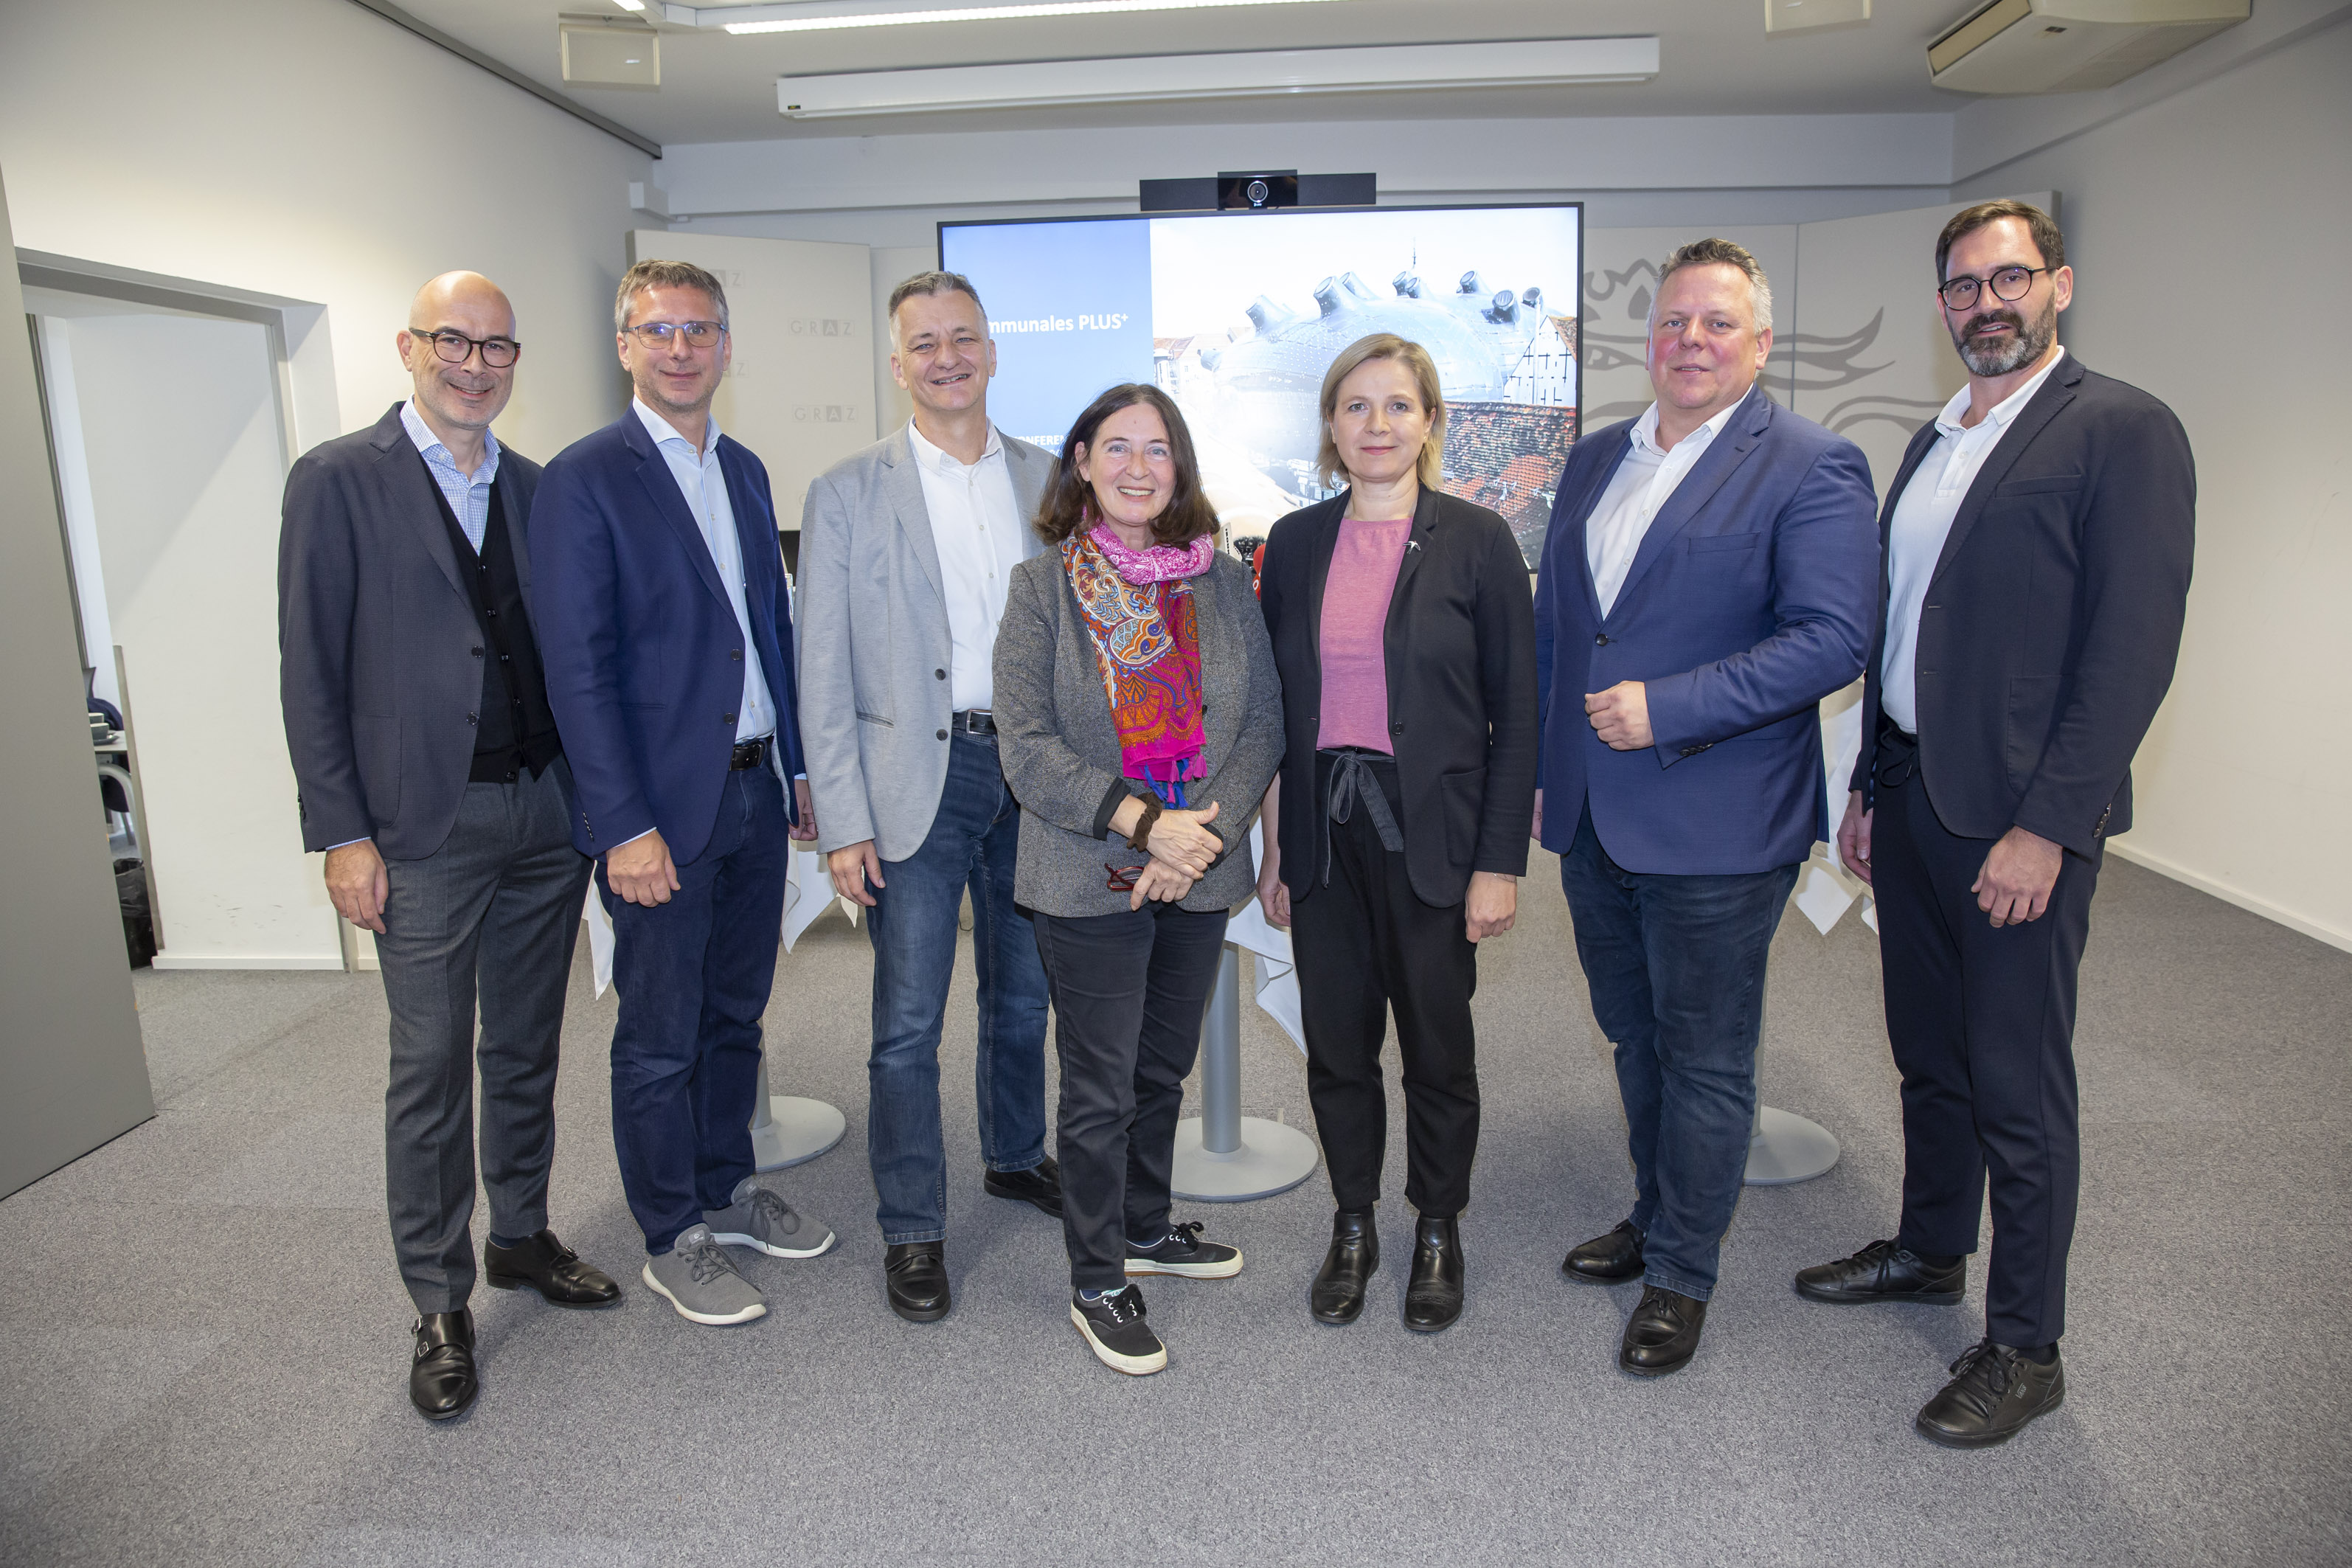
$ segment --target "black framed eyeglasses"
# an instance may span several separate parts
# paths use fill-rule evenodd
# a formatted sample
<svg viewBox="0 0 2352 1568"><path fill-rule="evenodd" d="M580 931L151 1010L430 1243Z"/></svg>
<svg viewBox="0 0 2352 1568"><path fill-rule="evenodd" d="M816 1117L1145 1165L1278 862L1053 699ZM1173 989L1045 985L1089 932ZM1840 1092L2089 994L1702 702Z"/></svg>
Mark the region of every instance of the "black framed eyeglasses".
<svg viewBox="0 0 2352 1568"><path fill-rule="evenodd" d="M690 347L699 350L713 347L728 331L724 322L693 321L680 323L662 322L641 323L625 329L649 348L667 349L676 336L682 333L686 342Z"/></svg>
<svg viewBox="0 0 2352 1568"><path fill-rule="evenodd" d="M520 350L520 342L509 338L497 337L477 340L454 331L423 331L412 329L412 336L431 341L437 357L445 363L462 365L478 348L485 365L491 368L509 368L517 363Z"/></svg>
<svg viewBox="0 0 2352 1568"><path fill-rule="evenodd" d="M1986 279L1966 276L1952 278L1942 284L1937 290L1946 307L1953 310L1968 310L1977 302L1982 287L1989 286L1995 298L2004 302L2013 302L2021 299L2031 290L2034 276L2053 269L2011 266L1998 269Z"/></svg>

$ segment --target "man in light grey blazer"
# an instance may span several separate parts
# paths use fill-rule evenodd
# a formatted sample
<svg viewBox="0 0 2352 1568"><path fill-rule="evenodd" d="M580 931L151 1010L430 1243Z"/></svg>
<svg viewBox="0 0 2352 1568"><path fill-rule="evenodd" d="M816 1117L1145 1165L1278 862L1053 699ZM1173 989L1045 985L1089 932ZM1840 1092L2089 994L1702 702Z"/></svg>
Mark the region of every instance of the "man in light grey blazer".
<svg viewBox="0 0 2352 1568"><path fill-rule="evenodd" d="M938 1058L965 891L971 894L978 997L976 1085L984 1190L1061 1215L1058 1166L1045 1153L1044 1058L1047 987L1031 925L1013 900L1018 810L1003 777L992 717L993 647L1013 568L1041 548L1030 526L1054 468L1050 454L996 431L985 408L996 353L976 290L959 274L929 271L900 283L888 301L893 374L916 405L910 425L834 467L810 486L802 525L797 630L802 732L820 834L836 890L866 908L874 955L868 1148L886 1250L885 1288L891 1309L910 1321L938 1321L951 1305L945 1259L946 1166L938 1088Z"/></svg>

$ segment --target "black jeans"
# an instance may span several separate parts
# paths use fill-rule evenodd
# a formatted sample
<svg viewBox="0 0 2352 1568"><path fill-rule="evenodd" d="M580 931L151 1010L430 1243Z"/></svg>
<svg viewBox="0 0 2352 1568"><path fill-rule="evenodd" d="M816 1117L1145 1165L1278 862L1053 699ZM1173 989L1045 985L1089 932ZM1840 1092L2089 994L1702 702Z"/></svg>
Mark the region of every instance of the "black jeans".
<svg viewBox="0 0 2352 1568"><path fill-rule="evenodd" d="M1995 930L1970 891L1993 841L1952 836L1940 823L1905 745L1879 769L1872 843L1889 1040L1901 1077L1906 1165L1898 1243L1917 1252L1951 1256L1974 1252L1990 1177L1993 1247L1986 1288L1987 1332L1995 1342L2025 1349L2056 1342L2064 1331L2065 1279L2080 1183L2079 1106L2072 1047L2078 975L2100 861L2067 853L2042 919Z"/></svg>
<svg viewBox="0 0 2352 1568"><path fill-rule="evenodd" d="M1184 1082L1197 1056L1205 1006L1215 983L1228 916L1224 910L1196 912L1148 901L1140 910L1092 917L1031 915L1053 1005L1060 1079L1057 1136L1066 1237L1074 1289L1102 1291L1125 1282L1126 1240L1154 1241L1167 1230L1174 1137Z"/></svg>
<svg viewBox="0 0 2352 1568"><path fill-rule="evenodd" d="M1319 866L1307 896L1294 895L1292 933L1307 1043L1308 1091L1337 1207L1349 1210L1370 1208L1379 1199L1386 1142L1386 1100L1380 1062L1390 1009L1396 1015L1407 1118L1407 1201L1425 1216L1454 1217L1466 1205L1481 1114L1470 1002L1476 984L1476 947L1466 937L1465 903L1440 908L1422 901L1411 886L1404 852L1384 848L1370 814L1360 802L1346 822L1330 822L1330 881L1324 885ZM1376 758L1365 763L1401 826L1402 817L1393 762ZM1318 803L1328 798L1331 759L1318 757Z"/></svg>
<svg viewBox="0 0 2352 1568"><path fill-rule="evenodd" d="M1756 1104L1755 1066L1770 943L1800 869L1796 864L1756 873L1698 875L1635 873L1616 865L1598 839L1588 805L1560 869L1596 1021L1612 1044L1636 1184L1636 1200L1629 1217L1644 1234L1645 1282L1706 1301L1717 1283L1719 1247L1741 1194Z"/></svg>

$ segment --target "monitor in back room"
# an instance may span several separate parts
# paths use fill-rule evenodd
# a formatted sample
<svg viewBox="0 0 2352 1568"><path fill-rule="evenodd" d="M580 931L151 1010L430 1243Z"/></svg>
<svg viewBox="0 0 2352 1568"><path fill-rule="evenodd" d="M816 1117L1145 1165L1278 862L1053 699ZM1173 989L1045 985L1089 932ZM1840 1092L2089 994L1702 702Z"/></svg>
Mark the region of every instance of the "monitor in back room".
<svg viewBox="0 0 2352 1568"><path fill-rule="evenodd" d="M1208 492L1230 539L1264 535L1281 514L1331 494L1316 475L1321 378L1340 350L1367 334L1393 331L1427 348L1438 370L1447 411L1444 488L1504 515L1531 564L1539 553L1558 474L1578 430L1581 208L1572 205L941 224L941 265L971 278L984 301L999 357L990 409L1001 429L1056 451L1070 422L1100 390L1121 381L1156 382L1177 400L1195 437Z"/></svg>

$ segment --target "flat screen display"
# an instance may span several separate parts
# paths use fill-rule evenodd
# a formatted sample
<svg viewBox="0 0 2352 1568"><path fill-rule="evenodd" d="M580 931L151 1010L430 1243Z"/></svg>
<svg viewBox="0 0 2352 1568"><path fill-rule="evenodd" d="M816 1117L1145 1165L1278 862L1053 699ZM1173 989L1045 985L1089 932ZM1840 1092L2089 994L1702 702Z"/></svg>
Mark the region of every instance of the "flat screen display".
<svg viewBox="0 0 2352 1568"><path fill-rule="evenodd" d="M990 410L1000 429L1056 451L1071 422L1101 389L1124 381L1156 382L1181 407L1202 460L1204 484L1230 541L1263 536L1280 515L1333 493L1316 476L1321 378L1338 353L1363 335L1390 331L1426 347L1438 369L1446 408L1444 488L1506 517L1531 565L1539 555L1558 475L1579 429L1578 320L1580 310L1582 208L1575 205L1268 213L940 224L941 267L969 276L982 299L999 356Z"/></svg>

